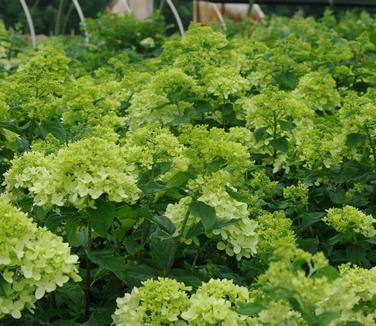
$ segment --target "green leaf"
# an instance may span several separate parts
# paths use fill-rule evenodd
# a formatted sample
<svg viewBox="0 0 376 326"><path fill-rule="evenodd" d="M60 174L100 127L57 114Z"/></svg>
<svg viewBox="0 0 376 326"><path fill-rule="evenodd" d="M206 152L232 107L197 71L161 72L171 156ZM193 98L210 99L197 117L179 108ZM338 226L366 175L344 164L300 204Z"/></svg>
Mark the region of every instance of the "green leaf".
<svg viewBox="0 0 376 326"><path fill-rule="evenodd" d="M340 313L336 312L325 312L319 315L318 316L319 321L318 326L326 326L332 321L340 316Z"/></svg>
<svg viewBox="0 0 376 326"><path fill-rule="evenodd" d="M133 209L128 205L124 205L116 209L115 216L121 220L126 220L128 219L135 220L138 218L137 214L134 209Z"/></svg>
<svg viewBox="0 0 376 326"><path fill-rule="evenodd" d="M294 72L288 71L282 73L276 77L276 81L282 86L280 87L286 90L291 90L295 89L298 84L299 80L299 79L298 75Z"/></svg>
<svg viewBox="0 0 376 326"><path fill-rule="evenodd" d="M339 272L335 267L331 266L326 266L316 271L313 276L315 278L320 278L325 277L331 282L338 278L340 276Z"/></svg>
<svg viewBox="0 0 376 326"><path fill-rule="evenodd" d="M250 199L250 196L246 194L243 194L233 190L233 189L227 186L225 187L226 191L230 196L238 201L246 203L249 203Z"/></svg>
<svg viewBox="0 0 376 326"><path fill-rule="evenodd" d="M320 222L325 213L321 212L311 212L303 215L302 219L302 223L300 227L303 229L308 227L316 223Z"/></svg>
<svg viewBox="0 0 376 326"><path fill-rule="evenodd" d="M0 297L5 297L6 295L5 287L4 286L6 281L4 279L0 273Z"/></svg>
<svg viewBox="0 0 376 326"><path fill-rule="evenodd" d="M209 175L215 172L216 172L225 166L227 162L224 158L217 156L219 157L214 158L212 162L207 166L207 169L206 169Z"/></svg>
<svg viewBox="0 0 376 326"><path fill-rule="evenodd" d="M335 204L339 205L342 204L346 201L346 197L345 196L346 194L344 190L342 189L335 189L331 191L329 189L329 197L331 201Z"/></svg>
<svg viewBox="0 0 376 326"><path fill-rule="evenodd" d="M257 141L261 140L268 128L269 127L263 127L256 129L253 134L255 135L254 136L256 140Z"/></svg>
<svg viewBox="0 0 376 326"><path fill-rule="evenodd" d="M277 138L270 141L272 142L270 142L273 148L282 152L287 152L288 150L288 142L286 138L284 137L279 137L281 138Z"/></svg>
<svg viewBox="0 0 376 326"><path fill-rule="evenodd" d="M363 324L357 321L347 321L347 322L342 325L344 326L363 326Z"/></svg>
<svg viewBox="0 0 376 326"><path fill-rule="evenodd" d="M65 229L66 235L68 241L71 246L75 247L80 245L80 241L77 236L78 234L77 235L78 226L79 222L77 217L69 217L65 225Z"/></svg>
<svg viewBox="0 0 376 326"><path fill-rule="evenodd" d="M153 236L150 243L151 249L151 255L154 263L156 267L164 271L166 271L172 262L176 251L176 247L175 242L172 238L160 238L157 236Z"/></svg>
<svg viewBox="0 0 376 326"><path fill-rule="evenodd" d="M90 224L96 233L103 238L107 238L107 232L112 225L114 218L116 214L114 204L107 202L101 202L97 205L97 209L89 209L89 220Z"/></svg>
<svg viewBox="0 0 376 326"><path fill-rule="evenodd" d="M366 136L358 133L352 133L347 135L346 144L349 147L356 147L365 143L366 141Z"/></svg>
<svg viewBox="0 0 376 326"><path fill-rule="evenodd" d="M0 122L0 128L5 129L6 129L13 132L17 134L20 134L23 130L23 129L18 127L15 123L11 122L7 122L3 121L4 122Z"/></svg>
<svg viewBox="0 0 376 326"><path fill-rule="evenodd" d="M189 206L189 210L191 214L195 217L199 218L204 226L205 232L210 232L214 228L216 220L216 212L214 208L201 201L193 201Z"/></svg>
<svg viewBox="0 0 376 326"><path fill-rule="evenodd" d="M146 218L154 223L158 225L162 230L171 235L175 233L176 229L175 225L173 223L168 217L164 216L150 216Z"/></svg>
<svg viewBox="0 0 376 326"><path fill-rule="evenodd" d="M282 130L286 131L290 131L296 127L296 125L293 121L287 120L281 120L280 119L279 124Z"/></svg>
<svg viewBox="0 0 376 326"><path fill-rule="evenodd" d="M202 222L200 221L201 222L192 225L187 232L186 237L188 239L190 239L198 236L203 234L205 230L204 229Z"/></svg>
<svg viewBox="0 0 376 326"><path fill-rule="evenodd" d="M143 191L146 195L155 193L167 190L168 188L166 185L160 182L157 182L153 180L149 180L149 181L143 184L139 184L139 186Z"/></svg>
<svg viewBox="0 0 376 326"><path fill-rule="evenodd" d="M369 167L357 161L349 161L345 163L344 162L343 166L339 180L341 182L345 182L359 180L363 178L368 175L370 171Z"/></svg>
<svg viewBox="0 0 376 326"><path fill-rule="evenodd" d="M264 309L266 308L263 305L255 303L246 303L248 304L243 304L239 305L239 314L243 315L252 316L256 315Z"/></svg>
<svg viewBox="0 0 376 326"><path fill-rule="evenodd" d="M89 253L88 257L90 261L105 269L110 271L116 275L120 280L125 280L125 273L126 269L125 258L118 255L111 250L96 250Z"/></svg>
<svg viewBox="0 0 376 326"><path fill-rule="evenodd" d="M235 224L241 220L233 218L228 220L222 219L221 220L217 219L215 223L214 229L219 229L229 225Z"/></svg>
<svg viewBox="0 0 376 326"><path fill-rule="evenodd" d="M127 285L131 288L136 286L140 286L142 282L148 279L155 278L158 276L156 272L150 267L147 265L136 265L132 263L131 263L126 266L126 281Z"/></svg>
<svg viewBox="0 0 376 326"><path fill-rule="evenodd" d="M45 134L46 135L49 133L53 135L56 138L62 143L66 142L67 137L65 129L59 121L43 121L40 126Z"/></svg>
<svg viewBox="0 0 376 326"><path fill-rule="evenodd" d="M169 180L167 184L168 188L177 188L182 187L185 183L186 185L187 181L194 177L194 173L190 171L180 171Z"/></svg>

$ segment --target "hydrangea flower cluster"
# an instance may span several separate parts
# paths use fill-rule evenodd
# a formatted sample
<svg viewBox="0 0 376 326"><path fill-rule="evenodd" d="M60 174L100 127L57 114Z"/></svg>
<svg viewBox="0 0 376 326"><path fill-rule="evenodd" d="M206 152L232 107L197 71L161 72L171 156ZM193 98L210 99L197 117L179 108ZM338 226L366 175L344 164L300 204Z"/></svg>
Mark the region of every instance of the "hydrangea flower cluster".
<svg viewBox="0 0 376 326"><path fill-rule="evenodd" d="M292 220L286 217L285 213L282 211L275 211L277 212L270 213L266 212L258 217L258 225L257 232L259 241L257 247L258 254L261 255L269 254L273 252L277 249L281 242L285 242L287 243L294 244L296 239L294 233L292 229Z"/></svg>
<svg viewBox="0 0 376 326"><path fill-rule="evenodd" d="M125 124L125 118L117 115L122 101L124 101L130 96L126 90L122 89L122 83L112 80L101 80L100 83L92 77L86 76L74 81L66 88L63 96L61 102L62 119L65 126L69 128L71 132L77 136L88 133L97 126L112 128L119 128Z"/></svg>
<svg viewBox="0 0 376 326"><path fill-rule="evenodd" d="M330 74L322 72L312 72L303 76L299 81L298 88L294 91L294 95L298 98L303 100L308 107L315 111L334 112L336 108L340 105L340 96L336 88L336 82Z"/></svg>
<svg viewBox="0 0 376 326"><path fill-rule="evenodd" d="M196 97L202 92L194 79L186 74L180 68L173 68L171 69L159 71L145 86L142 91L138 92L132 97L131 104L127 118L130 129L133 130L143 126L159 123L165 126L174 124L177 118L183 116L186 109L192 107L192 103L188 99Z"/></svg>
<svg viewBox="0 0 376 326"><path fill-rule="evenodd" d="M9 113L10 118L16 119L23 122L27 118L41 121L51 119L56 115L56 111L62 95L65 89L64 87L70 83L70 77L68 73L68 66L69 60L61 49L49 48L38 52L26 63L20 66L17 72L4 79L1 85L4 93L6 97L6 101L10 108Z"/></svg>
<svg viewBox="0 0 376 326"><path fill-rule="evenodd" d="M127 134L126 138L121 140L124 142L122 148L125 160L127 161L129 165L134 165L139 168L140 172L150 171L155 165L170 162L171 165L168 171L160 176L159 179L166 181L180 171L186 171L188 168L191 160L185 155L186 149L184 145L180 143L178 138L171 133L167 128L154 127L154 128L144 127Z"/></svg>
<svg viewBox="0 0 376 326"><path fill-rule="evenodd" d="M191 289L183 284L171 279L163 278L158 278L158 280L148 280L144 282L140 288L134 288L130 294L126 294L123 298L117 298L118 305L113 317L116 326L139 326L148 325L152 326L163 325L181 325L181 313L186 310L189 304L187 292Z"/></svg>
<svg viewBox="0 0 376 326"><path fill-rule="evenodd" d="M21 211L7 203L2 198L0 201L0 240L1 244L0 253L0 276L2 280L2 286L5 292L5 296L0 296L0 319L8 314L17 319L21 317L22 310L26 309L33 310L35 302L40 299L47 293L51 292L62 286L71 279L75 281L80 281L76 264L78 260L77 256L71 254L67 243L64 243L60 237L43 228L39 227Z"/></svg>
<svg viewBox="0 0 376 326"><path fill-rule="evenodd" d="M246 303L249 299L249 293L247 288L240 286L234 284L232 280L221 280L211 279L210 281L204 284L198 289L196 293L191 296L188 309L182 313L182 317L187 321L189 325L195 326L204 325L214 325L218 324L225 325L247 325L247 316L240 315L237 311L237 304Z"/></svg>
<svg viewBox="0 0 376 326"><path fill-rule="evenodd" d="M236 285L230 280L216 280L212 279L208 282L201 285L195 294L189 298L187 292L191 289L183 284L171 279L161 278L157 280L148 280L143 283L142 287L133 289L132 292L117 300L118 305L113 318L116 326L128 325L132 326L151 325L215 325L219 323L222 325L247 325L248 316L242 316L237 313L237 304L246 303L249 298L249 293L247 288Z"/></svg>
<svg viewBox="0 0 376 326"><path fill-rule="evenodd" d="M195 192L202 193L198 200L216 209L216 216L218 220L226 221L235 220L235 222L214 230L207 235L210 237L218 237L217 248L220 250L225 250L226 254L230 256L234 256L238 259L245 257L249 257L255 254L258 240L257 233L257 222L249 218L249 214L247 204L238 201L230 196L226 190L226 186L231 186L231 180L232 176L226 171L218 171L207 177L199 177L189 183L188 187ZM180 230L184 222L185 217L188 211L188 206L192 201L192 197L184 197L176 204L168 204L165 214L176 226L177 230ZM185 237L189 228L200 221L189 213L184 235ZM185 239L185 242L191 243L191 239ZM198 244L198 238L193 239Z"/></svg>
<svg viewBox="0 0 376 326"><path fill-rule="evenodd" d="M13 161L12 167L4 177L8 192L13 193L16 199L25 196L31 196L37 206L51 207L56 206L73 206L79 209L94 206L96 200L104 194L109 201L133 203L138 199L137 177L133 172L134 166L127 164L120 146L103 139L93 137L81 140L63 147L59 151L46 156L39 152L29 152Z"/></svg>
<svg viewBox="0 0 376 326"><path fill-rule="evenodd" d="M343 233L353 233L362 235L368 238L372 237L376 235L376 230L374 224L376 221L371 215L367 215L362 212L358 209L354 207L348 205L342 208L332 208L327 211L327 215L323 219L323 221L332 227L338 232Z"/></svg>

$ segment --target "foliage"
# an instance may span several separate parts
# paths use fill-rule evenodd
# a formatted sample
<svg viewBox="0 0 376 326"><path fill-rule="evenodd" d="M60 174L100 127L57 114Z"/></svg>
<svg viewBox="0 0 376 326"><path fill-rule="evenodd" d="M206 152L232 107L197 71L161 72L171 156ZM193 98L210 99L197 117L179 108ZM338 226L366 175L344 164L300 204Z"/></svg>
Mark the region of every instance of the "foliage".
<svg viewBox="0 0 376 326"><path fill-rule="evenodd" d="M2 202L0 221L5 243L30 240L32 254L14 255L13 277L8 276L4 257L16 247L10 244L0 249L0 302L7 299L0 323L13 326L15 316L19 325L110 325L113 321L118 325L374 325L376 321L375 189L376 167L375 17L366 13L350 14L337 18L327 11L321 19L275 17L226 33L192 23L183 39L163 36L162 19L158 14L146 21L106 16L88 22L89 39L49 37L36 52L26 48L12 54L12 67L0 76L0 157ZM9 288L14 279L28 286L26 295L21 293L25 288ZM75 264L75 255L79 256L79 269Z"/></svg>

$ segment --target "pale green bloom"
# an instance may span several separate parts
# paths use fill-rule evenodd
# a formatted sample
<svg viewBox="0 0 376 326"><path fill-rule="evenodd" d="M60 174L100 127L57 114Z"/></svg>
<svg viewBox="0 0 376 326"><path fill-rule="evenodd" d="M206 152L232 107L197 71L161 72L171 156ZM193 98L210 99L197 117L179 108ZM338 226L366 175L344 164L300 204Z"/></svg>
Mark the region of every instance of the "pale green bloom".
<svg viewBox="0 0 376 326"><path fill-rule="evenodd" d="M121 148L112 142L93 137L81 140L60 148L57 152L46 156L39 152L28 152L13 161L12 167L6 174L5 178L8 192L14 193L15 200L20 193L31 197L36 205L49 207L60 206L73 206L79 209L94 206L95 200L102 196L106 196L109 201L133 203L138 199L137 175L133 174L134 166L126 162Z"/></svg>
<svg viewBox="0 0 376 326"><path fill-rule="evenodd" d="M327 211L327 215L322 220L332 227L338 232L343 233L351 233L360 234L368 238L372 237L376 235L376 230L374 224L376 221L371 215L367 215L362 212L356 208L348 205L342 208L332 208Z"/></svg>
<svg viewBox="0 0 376 326"><path fill-rule="evenodd" d="M235 326L240 325L247 325L247 321L248 317L237 313L236 304L245 303L249 300L249 293L247 288L235 285L232 280L219 280L211 279L209 282L205 283L198 289L196 293L191 296L188 309L182 313L182 317L192 326L211 325Z"/></svg>
<svg viewBox="0 0 376 326"><path fill-rule="evenodd" d="M188 306L189 302L187 292L191 289L183 284L171 279L163 278L158 278L158 280L148 280L144 282L140 288L134 288L130 294L126 294L123 298L117 298L118 305L113 317L116 326L141 326L148 325L152 326L167 325L181 325L181 314Z"/></svg>
<svg viewBox="0 0 376 326"><path fill-rule="evenodd" d="M71 279L75 281L80 281L76 264L78 260L77 256L71 254L67 243L64 243L60 237L48 231L47 229L39 227L21 211L0 199L0 275L6 281L2 285L5 291L5 296L0 296L0 318L8 314L15 318L20 318L22 310L26 309L33 310L35 302L40 299L47 293L51 292L62 286Z"/></svg>

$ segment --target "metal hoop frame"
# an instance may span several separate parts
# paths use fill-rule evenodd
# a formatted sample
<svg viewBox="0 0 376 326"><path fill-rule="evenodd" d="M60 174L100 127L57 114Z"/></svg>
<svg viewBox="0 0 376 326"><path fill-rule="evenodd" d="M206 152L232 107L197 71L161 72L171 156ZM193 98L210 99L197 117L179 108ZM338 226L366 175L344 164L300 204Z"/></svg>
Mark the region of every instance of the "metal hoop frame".
<svg viewBox="0 0 376 326"><path fill-rule="evenodd" d="M129 5L128 0L121 0L121 1L123 4L125 8L128 13L132 13L132 11Z"/></svg>
<svg viewBox="0 0 376 326"><path fill-rule="evenodd" d="M211 3L212 6L222 26L225 31L227 30L227 25L221 12L218 7L215 3Z"/></svg>
<svg viewBox="0 0 376 326"><path fill-rule="evenodd" d="M184 38L185 31L179 14L175 6L172 1L173 0L166 0L166 1L170 8L177 22L178 27L182 38L183 36Z"/></svg>
<svg viewBox="0 0 376 326"><path fill-rule="evenodd" d="M20 0L21 5L25 14L31 36L33 50L37 48L37 44L36 35L33 22L32 17L30 13L29 9L25 0Z"/></svg>

